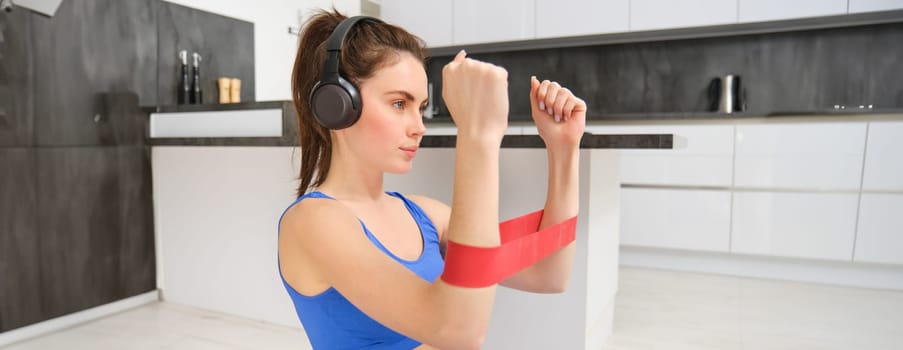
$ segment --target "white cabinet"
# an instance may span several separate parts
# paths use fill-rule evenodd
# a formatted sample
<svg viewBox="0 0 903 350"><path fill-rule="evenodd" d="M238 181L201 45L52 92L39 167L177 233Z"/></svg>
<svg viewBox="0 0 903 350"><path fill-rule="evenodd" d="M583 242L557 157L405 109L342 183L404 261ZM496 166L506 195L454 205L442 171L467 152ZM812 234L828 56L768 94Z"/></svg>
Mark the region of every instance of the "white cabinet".
<svg viewBox="0 0 903 350"><path fill-rule="evenodd" d="M838 260L848 261L852 260L858 194L832 193L783 193L761 192L735 192L733 196L733 215L731 235L731 252L789 257Z"/></svg>
<svg viewBox="0 0 903 350"><path fill-rule="evenodd" d="M734 125L633 125L631 126L588 126L586 131L595 134L655 134L662 133L674 135L674 149L660 150L649 149L635 150L622 150L621 177L623 184L705 186L731 186L731 179L734 129Z"/></svg>
<svg viewBox="0 0 903 350"><path fill-rule="evenodd" d="M531 0L525 1L509 0L489 1L467 0L423 0L419 1L383 0L381 4L381 17L387 22L399 25L424 39L429 47L485 43L559 37L690 27L837 15L852 13L903 9L903 0L796 0L792 1L772 0L612 0L583 1L579 0Z"/></svg>
<svg viewBox="0 0 903 350"><path fill-rule="evenodd" d="M629 31L629 0L597 0L593 1L573 0L536 0L536 38L559 37L624 32Z"/></svg>
<svg viewBox="0 0 903 350"><path fill-rule="evenodd" d="M868 137L862 186L863 190L903 190L903 121L874 121L869 123L868 130Z"/></svg>
<svg viewBox="0 0 903 350"><path fill-rule="evenodd" d="M737 125L734 174L736 187L811 189L843 190L858 191L862 172L863 153L865 146L866 122L848 122L826 123L809 122L807 123L789 123Z"/></svg>
<svg viewBox="0 0 903 350"><path fill-rule="evenodd" d="M470 0L453 0L453 40L455 45L474 43L482 43L533 39L535 35L535 1L507 0L490 1Z"/></svg>
<svg viewBox="0 0 903 350"><path fill-rule="evenodd" d="M876 11L885 11L890 10L903 9L903 0L849 0L849 13L867 12Z"/></svg>
<svg viewBox="0 0 903 350"><path fill-rule="evenodd" d="M631 0L630 9L630 31L643 30L703 26L721 24L737 23L737 0L684 0L680 1L666 0Z"/></svg>
<svg viewBox="0 0 903 350"><path fill-rule="evenodd" d="M739 0L739 22L751 22L777 20L820 16L839 15L847 13L847 0L796 0L792 1L782 0Z"/></svg>
<svg viewBox="0 0 903 350"><path fill-rule="evenodd" d="M877 194L863 193L861 199L859 213L859 220L856 240L854 260L861 262L869 262L895 264L903 264L903 194Z"/></svg>
<svg viewBox="0 0 903 350"><path fill-rule="evenodd" d="M621 197L621 244L626 245L722 252L727 252L729 247L730 213L730 192L726 191L651 189L635 188L622 188Z"/></svg>
<svg viewBox="0 0 903 350"><path fill-rule="evenodd" d="M429 47L448 46L453 44L452 35L452 2L443 0L425 0L415 1L393 0L381 0L380 16L386 22L397 25L422 38Z"/></svg>

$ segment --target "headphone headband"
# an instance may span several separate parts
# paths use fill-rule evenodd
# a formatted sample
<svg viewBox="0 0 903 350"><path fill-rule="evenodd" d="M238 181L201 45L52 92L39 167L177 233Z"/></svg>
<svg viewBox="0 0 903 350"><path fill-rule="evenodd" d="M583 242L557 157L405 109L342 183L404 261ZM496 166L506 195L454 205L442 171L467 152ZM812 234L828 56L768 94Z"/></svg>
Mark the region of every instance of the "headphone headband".
<svg viewBox="0 0 903 350"><path fill-rule="evenodd" d="M327 39L327 49L326 58L321 76L326 76L329 74L338 74L339 68L339 55L346 37L351 30L358 22L365 21L380 23L384 22L379 19L367 16L355 16L346 19L339 23Z"/></svg>

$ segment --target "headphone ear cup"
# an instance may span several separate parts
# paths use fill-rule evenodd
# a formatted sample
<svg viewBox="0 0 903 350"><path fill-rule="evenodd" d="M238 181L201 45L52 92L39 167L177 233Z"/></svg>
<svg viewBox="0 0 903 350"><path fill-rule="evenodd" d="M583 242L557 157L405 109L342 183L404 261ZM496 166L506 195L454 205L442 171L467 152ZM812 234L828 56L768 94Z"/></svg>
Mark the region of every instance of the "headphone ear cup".
<svg viewBox="0 0 903 350"><path fill-rule="evenodd" d="M360 95L356 87L351 83L340 76L334 76L327 80L321 80L312 90L310 98L310 106L315 117L320 124L325 127L334 130L344 129L354 124L360 117L362 106Z"/></svg>

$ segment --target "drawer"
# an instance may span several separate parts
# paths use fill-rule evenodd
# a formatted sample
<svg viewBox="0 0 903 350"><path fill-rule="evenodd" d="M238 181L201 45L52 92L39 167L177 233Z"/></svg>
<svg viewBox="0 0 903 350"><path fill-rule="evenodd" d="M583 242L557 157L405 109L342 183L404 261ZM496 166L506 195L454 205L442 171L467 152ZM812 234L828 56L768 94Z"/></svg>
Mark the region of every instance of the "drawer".
<svg viewBox="0 0 903 350"><path fill-rule="evenodd" d="M814 193L737 192L736 192L733 197L733 212L731 244L731 252L777 256L851 261L852 257L858 194Z"/></svg>
<svg viewBox="0 0 903 350"><path fill-rule="evenodd" d="M727 252L729 247L730 213L730 191L663 189L622 188L621 197L621 245Z"/></svg>
<svg viewBox="0 0 903 350"><path fill-rule="evenodd" d="M810 189L858 190L860 186L865 146L866 122L849 123L820 123L737 125L734 186L740 187Z"/></svg>
<svg viewBox="0 0 903 350"><path fill-rule="evenodd" d="M899 191L903 190L903 121L878 121L880 122L869 122L863 179L862 185L864 190L894 190Z"/></svg>
<svg viewBox="0 0 903 350"><path fill-rule="evenodd" d="M283 132L282 109L258 109L256 110L216 111L194 112L154 113L150 114L149 131L151 138L196 138L219 137L281 137Z"/></svg>
<svg viewBox="0 0 903 350"><path fill-rule="evenodd" d="M734 125L642 125L640 126L588 126L587 131L594 134L648 134L665 133L674 135L674 149L662 150L645 149L641 150L621 150L621 174L622 182L628 184L676 185L705 186L730 186L732 179L732 165Z"/></svg>
<svg viewBox="0 0 903 350"><path fill-rule="evenodd" d="M894 264L903 264L903 194L863 194L860 203L858 229L857 229L854 261Z"/></svg>

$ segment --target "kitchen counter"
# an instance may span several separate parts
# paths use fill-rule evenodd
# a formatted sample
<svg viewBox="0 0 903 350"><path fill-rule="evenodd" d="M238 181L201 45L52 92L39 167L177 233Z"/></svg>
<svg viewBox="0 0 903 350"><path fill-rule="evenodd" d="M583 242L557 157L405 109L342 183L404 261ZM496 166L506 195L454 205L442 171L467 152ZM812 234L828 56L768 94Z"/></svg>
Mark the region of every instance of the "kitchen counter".
<svg viewBox="0 0 903 350"><path fill-rule="evenodd" d="M152 107L147 109L151 114L151 121L158 115L163 114L170 117L176 114L183 114L188 117L197 112L227 112L275 109L281 109L282 117L282 136L276 137L148 137L147 144L154 146L298 146L294 109L292 101L267 101L232 104L213 104ZM673 147L673 135L665 134L600 134L586 133L582 139L580 148L587 149L669 149ZM508 135L504 137L501 148L545 148L544 144L534 129L528 130L532 124L511 122ZM435 128L449 129L454 127L449 117L446 124L440 119L427 121L427 133L421 141L421 148L454 148L456 142L454 134L436 135L430 134L430 129ZM516 130L512 135L510 130Z"/></svg>
<svg viewBox="0 0 903 350"><path fill-rule="evenodd" d="M903 109L866 109L851 108L842 110L834 109L803 111L776 111L759 113L741 112L731 114L711 112L626 113L589 116L587 123L587 134L582 138L581 149L674 149L675 137L672 133L639 133L629 134L604 132L605 126L619 125L696 124L735 124L771 122L860 121L899 120L903 114ZM157 146L298 146L294 108L292 101L265 101L232 104L211 104L150 107L144 108L152 115L165 115L184 114L191 117L193 112L226 112L280 109L282 117L282 136L260 137L148 137L147 144ZM422 148L453 148L455 144L454 125L451 117L439 115L425 120L428 134L421 141ZM544 148L544 144L537 134L532 122L510 121L509 130L502 143L502 148Z"/></svg>

